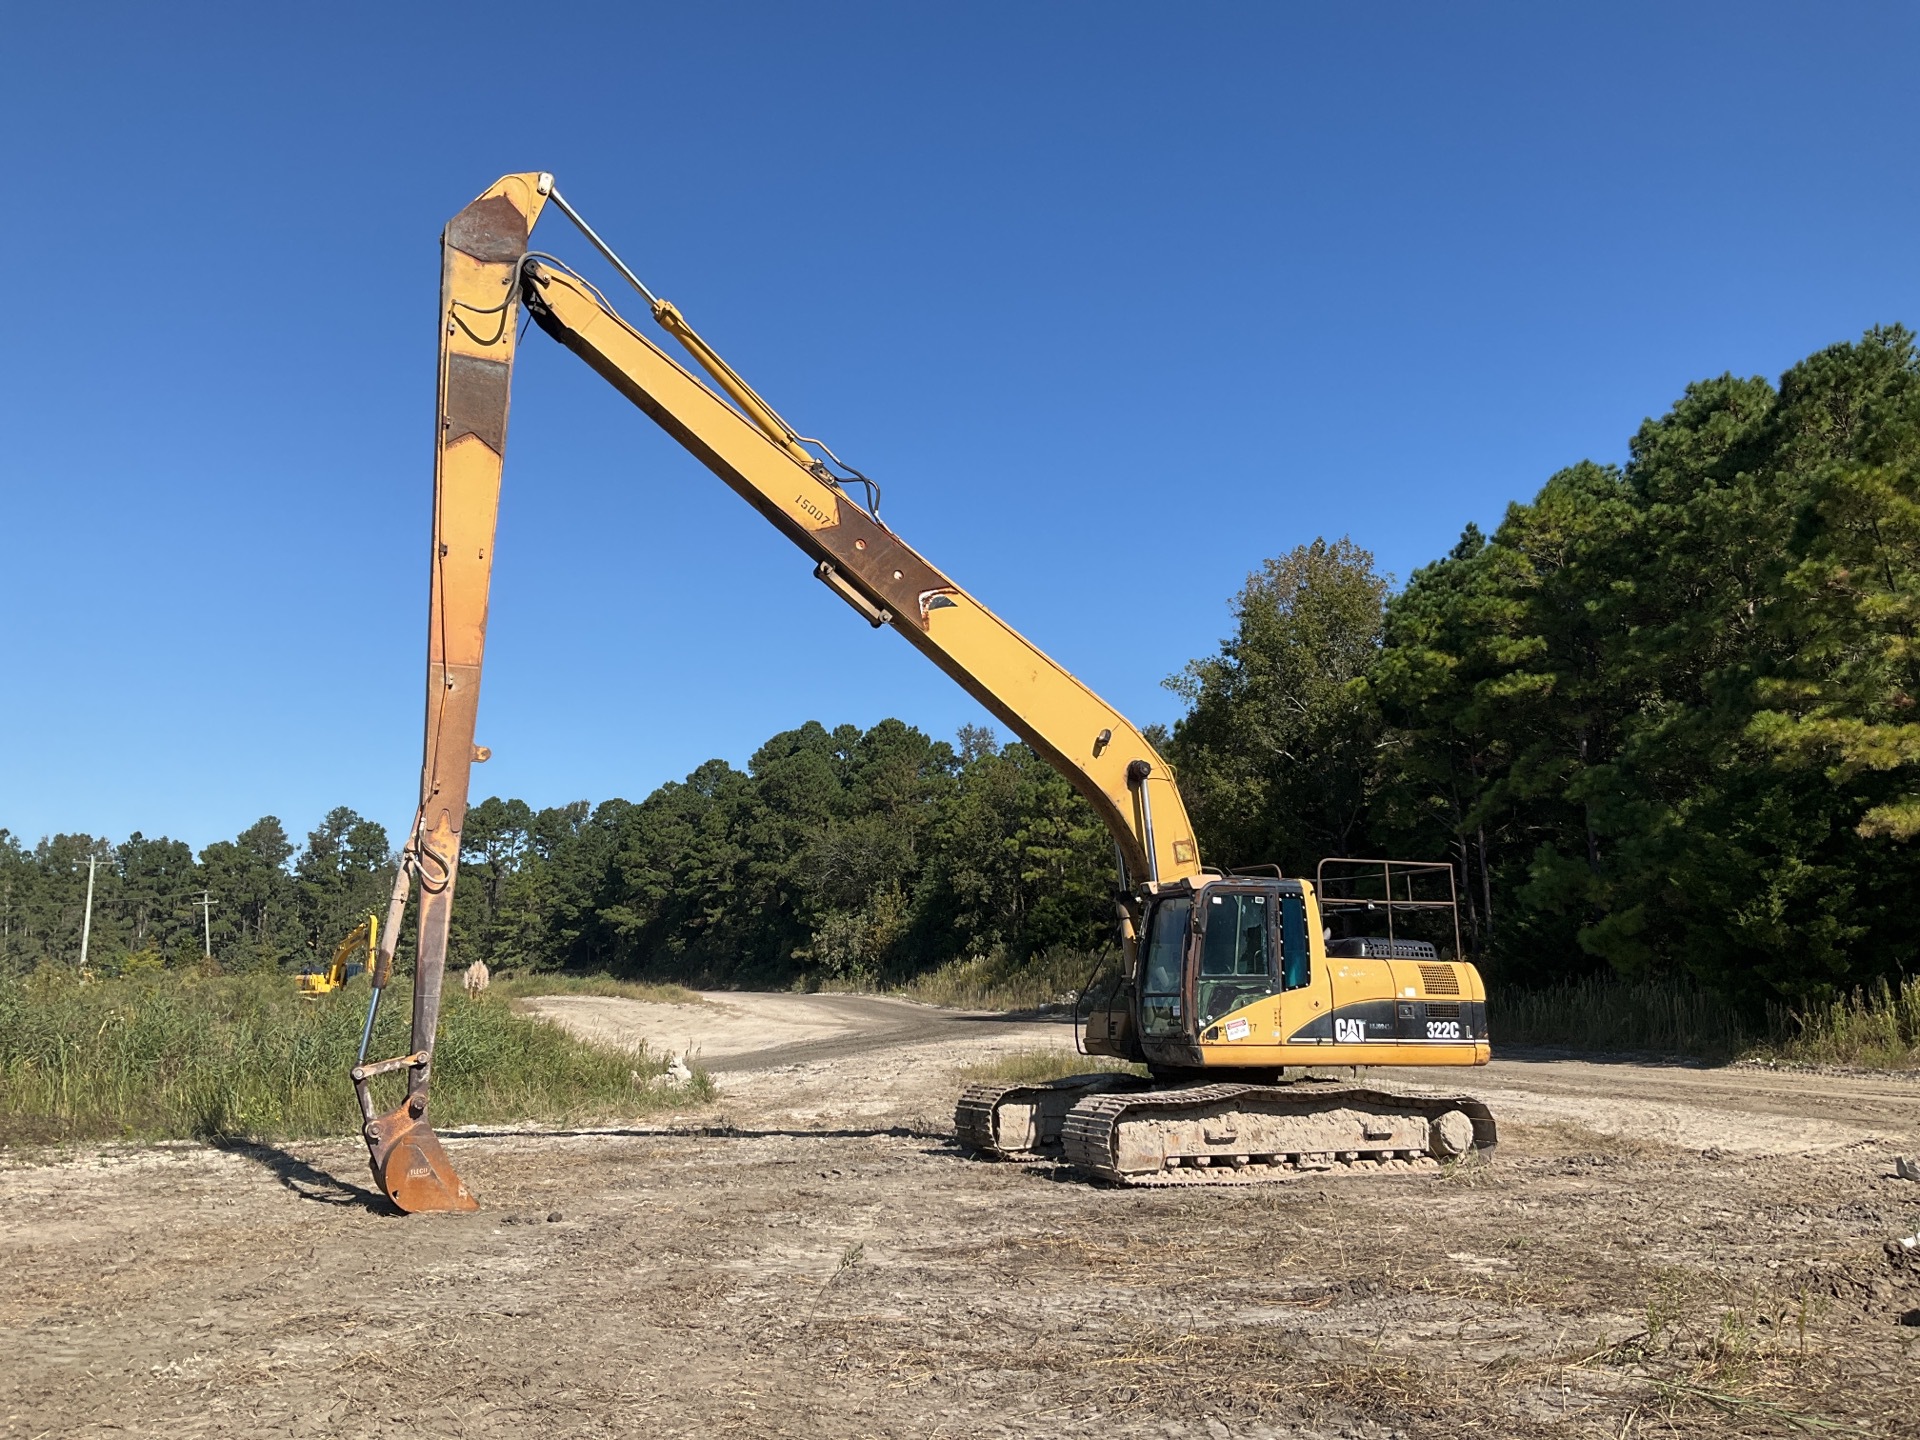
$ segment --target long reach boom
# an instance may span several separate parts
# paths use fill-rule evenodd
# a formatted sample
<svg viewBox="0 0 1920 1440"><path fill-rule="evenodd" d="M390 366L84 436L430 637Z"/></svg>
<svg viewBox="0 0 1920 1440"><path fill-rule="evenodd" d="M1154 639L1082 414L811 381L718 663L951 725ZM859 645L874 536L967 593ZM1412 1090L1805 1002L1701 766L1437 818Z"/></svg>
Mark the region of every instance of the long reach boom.
<svg viewBox="0 0 1920 1440"><path fill-rule="evenodd" d="M402 1210L474 1208L474 1203L432 1131L428 1115L433 1053L471 766L488 755L474 744L512 371L520 311L585 361L791 540L814 564L814 573L873 626L895 629L1068 779L1111 831L1130 892L1198 879L1202 873L1190 822L1169 766L1129 721L896 535L877 515L877 492L857 472L841 477L736 374L693 330L675 307L655 297L556 192L550 174L507 175L453 218L443 234L439 370L424 755L420 803L405 849L374 976L374 1006L389 977L410 880L421 887L410 1054L356 1067L353 1074L376 1179ZM719 386L719 394L622 319L594 288L554 258L528 250L529 231L551 200L645 297L655 317ZM407 1093L399 1107L377 1114L369 1083L380 1075L405 1070ZM864 506L845 487L868 484ZM1135 925L1123 923L1130 951Z"/></svg>

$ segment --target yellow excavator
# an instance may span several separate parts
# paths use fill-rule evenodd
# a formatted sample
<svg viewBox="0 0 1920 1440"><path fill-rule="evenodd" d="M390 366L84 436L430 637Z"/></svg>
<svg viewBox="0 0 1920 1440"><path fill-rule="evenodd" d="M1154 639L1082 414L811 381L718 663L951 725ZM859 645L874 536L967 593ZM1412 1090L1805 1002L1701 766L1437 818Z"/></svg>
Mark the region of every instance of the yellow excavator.
<svg viewBox="0 0 1920 1440"><path fill-rule="evenodd" d="M1047 1085L972 1087L955 1111L959 1143L983 1157L1059 1156L1096 1178L1129 1185L1248 1183L1316 1171L1430 1167L1494 1144L1493 1117L1472 1097L1403 1092L1359 1082L1360 1066L1476 1066L1489 1060L1484 986L1460 950L1456 911L1450 951L1442 952L1453 870L1391 861L1331 862L1314 881L1264 870L1229 873L1203 865L1172 769L1129 721L913 549L881 520L879 488L820 442L797 433L601 239L543 173L508 174L452 219L443 233L424 755L420 799L390 902L359 1059L351 1071L376 1182L406 1212L476 1208L429 1123L433 1053L471 765L489 755L474 743L513 361L523 316L588 364L795 544L823 582L871 626L896 631L1060 772L1100 815L1116 844L1121 967L1087 1018L1085 1050L1142 1064L1149 1074L1099 1073ZM644 299L655 322L692 358L704 381L638 331L574 268L528 245L532 225L552 204ZM410 1053L369 1064L365 1052L412 884L420 889ZM375 1105L372 1082L404 1071L405 1097L384 1112Z"/></svg>
<svg viewBox="0 0 1920 1440"><path fill-rule="evenodd" d="M371 913L338 944L330 962L323 970L302 972L295 977L300 994L311 998L333 993L342 988L348 978L349 967L356 955L363 954L366 968L371 971L377 960L379 923L377 914Z"/></svg>

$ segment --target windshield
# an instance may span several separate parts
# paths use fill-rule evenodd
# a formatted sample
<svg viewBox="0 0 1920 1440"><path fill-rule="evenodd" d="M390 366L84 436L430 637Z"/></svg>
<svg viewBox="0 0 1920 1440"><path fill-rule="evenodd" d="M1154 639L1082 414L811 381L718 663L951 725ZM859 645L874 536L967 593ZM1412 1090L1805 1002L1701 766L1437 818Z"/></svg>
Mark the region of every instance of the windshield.
<svg viewBox="0 0 1920 1440"><path fill-rule="evenodd" d="M1203 1027L1266 996L1274 990L1274 978L1270 970L1272 908L1267 893L1210 891L1205 898L1205 936L1200 958L1200 973L1197 989L1197 1024Z"/></svg>
<svg viewBox="0 0 1920 1440"><path fill-rule="evenodd" d="M1266 895L1229 894L1209 896L1201 974L1210 977L1265 977L1268 971L1268 908Z"/></svg>

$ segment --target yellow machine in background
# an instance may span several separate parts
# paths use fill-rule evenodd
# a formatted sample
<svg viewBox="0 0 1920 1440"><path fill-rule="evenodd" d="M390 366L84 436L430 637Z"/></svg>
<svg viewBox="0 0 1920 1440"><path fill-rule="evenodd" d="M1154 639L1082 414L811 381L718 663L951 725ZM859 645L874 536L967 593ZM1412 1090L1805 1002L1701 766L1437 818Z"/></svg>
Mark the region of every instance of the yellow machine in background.
<svg viewBox="0 0 1920 1440"><path fill-rule="evenodd" d="M324 970L304 972L296 976L296 982L302 996L315 997L332 993L340 989L349 977L349 968L356 953L364 953L363 968L370 973L378 956L379 921L377 915L369 913L364 921L346 936L339 944L330 963Z"/></svg>
<svg viewBox="0 0 1920 1440"><path fill-rule="evenodd" d="M442 238L436 467L431 544L425 741L420 796L387 916L354 1083L374 1175L402 1210L472 1210L476 1204L433 1132L429 1112L432 1060L471 768L489 753L474 743L513 364L523 316L594 370L803 552L815 575L867 623L902 636L1067 779L1100 817L1116 845L1121 972L1087 1020L1086 1051L1141 1063L1148 1077L1102 1071L1047 1086L975 1086L960 1098L955 1127L961 1145L987 1157L1060 1156L1087 1173L1121 1185L1247 1182L1312 1172L1429 1167L1494 1145L1494 1119L1477 1099L1351 1083L1363 1066L1473 1067L1489 1060L1484 986L1460 947L1451 866L1397 861L1330 861L1312 881L1268 867L1232 872L1204 864L1172 769L1140 730L882 522L877 485L787 423L691 327L680 310L652 293L566 202L545 172L505 176L449 222ZM529 249L529 231L548 205L564 214L645 301L655 321L707 378L690 371L624 319L592 284L552 255ZM412 881L420 887L410 1054L368 1063L364 1054ZM389 1110L375 1104L370 1082L404 1072L407 1093ZM700 536L697 542L725 573L725 537ZM1117 587L1137 562L1115 557Z"/></svg>

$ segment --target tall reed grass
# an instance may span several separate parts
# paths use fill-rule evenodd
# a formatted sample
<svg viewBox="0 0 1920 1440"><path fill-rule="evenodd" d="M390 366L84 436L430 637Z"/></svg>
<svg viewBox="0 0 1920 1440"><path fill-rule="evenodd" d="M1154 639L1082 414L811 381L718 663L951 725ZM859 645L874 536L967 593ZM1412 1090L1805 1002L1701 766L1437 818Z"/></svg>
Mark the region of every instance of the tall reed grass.
<svg viewBox="0 0 1920 1440"><path fill-rule="evenodd" d="M1054 1006L1070 1006L1097 967L1110 979L1118 962L1111 957L1103 959L1078 950L1058 946L1023 962L1010 961L1002 952L955 961L916 976L895 987L895 992L925 1003L959 1008L1001 1010L1031 1010Z"/></svg>
<svg viewBox="0 0 1920 1440"><path fill-rule="evenodd" d="M1821 1064L1882 1069L1920 1067L1920 976L1894 984L1885 981L1837 998L1794 1005L1769 1004L1759 1017L1744 1013L1724 997L1684 980L1666 978L1633 980L1600 975L1534 990L1489 986L1489 1025L1496 1051L1503 1045L1535 1045L1587 1051L1674 1054L1711 1060L1770 1059L1792 1064Z"/></svg>
<svg viewBox="0 0 1920 1440"><path fill-rule="evenodd" d="M1782 1018L1790 1033L1782 1049L1782 1057L1806 1063L1822 1063L1873 1068L1903 1068L1920 1066L1920 977L1910 977L1896 985L1884 981L1827 1003L1785 1013Z"/></svg>
<svg viewBox="0 0 1920 1440"><path fill-rule="evenodd" d="M1628 980L1610 976L1594 976L1533 990L1490 985L1488 1025L1496 1051L1503 1045L1541 1046L1593 1051L1666 1053L1726 1059L1745 1052L1760 1039L1722 997L1690 984L1669 979Z"/></svg>
<svg viewBox="0 0 1920 1440"><path fill-rule="evenodd" d="M200 977L173 972L84 984L43 971L25 979L0 979L0 1143L98 1138L281 1137L357 1133L360 1120L346 1072L356 1054L367 995L364 982L317 999L303 999L284 975ZM636 1115L708 1097L712 1087L701 1074L688 1086L662 1085L663 1058L593 1049L540 1021L514 1013L505 996L473 999L449 987L435 1057L432 1116L438 1124ZM409 988L397 979L385 997L370 1054L382 1057L406 1053L411 1000ZM398 1077L382 1097L384 1104L398 1103Z"/></svg>

